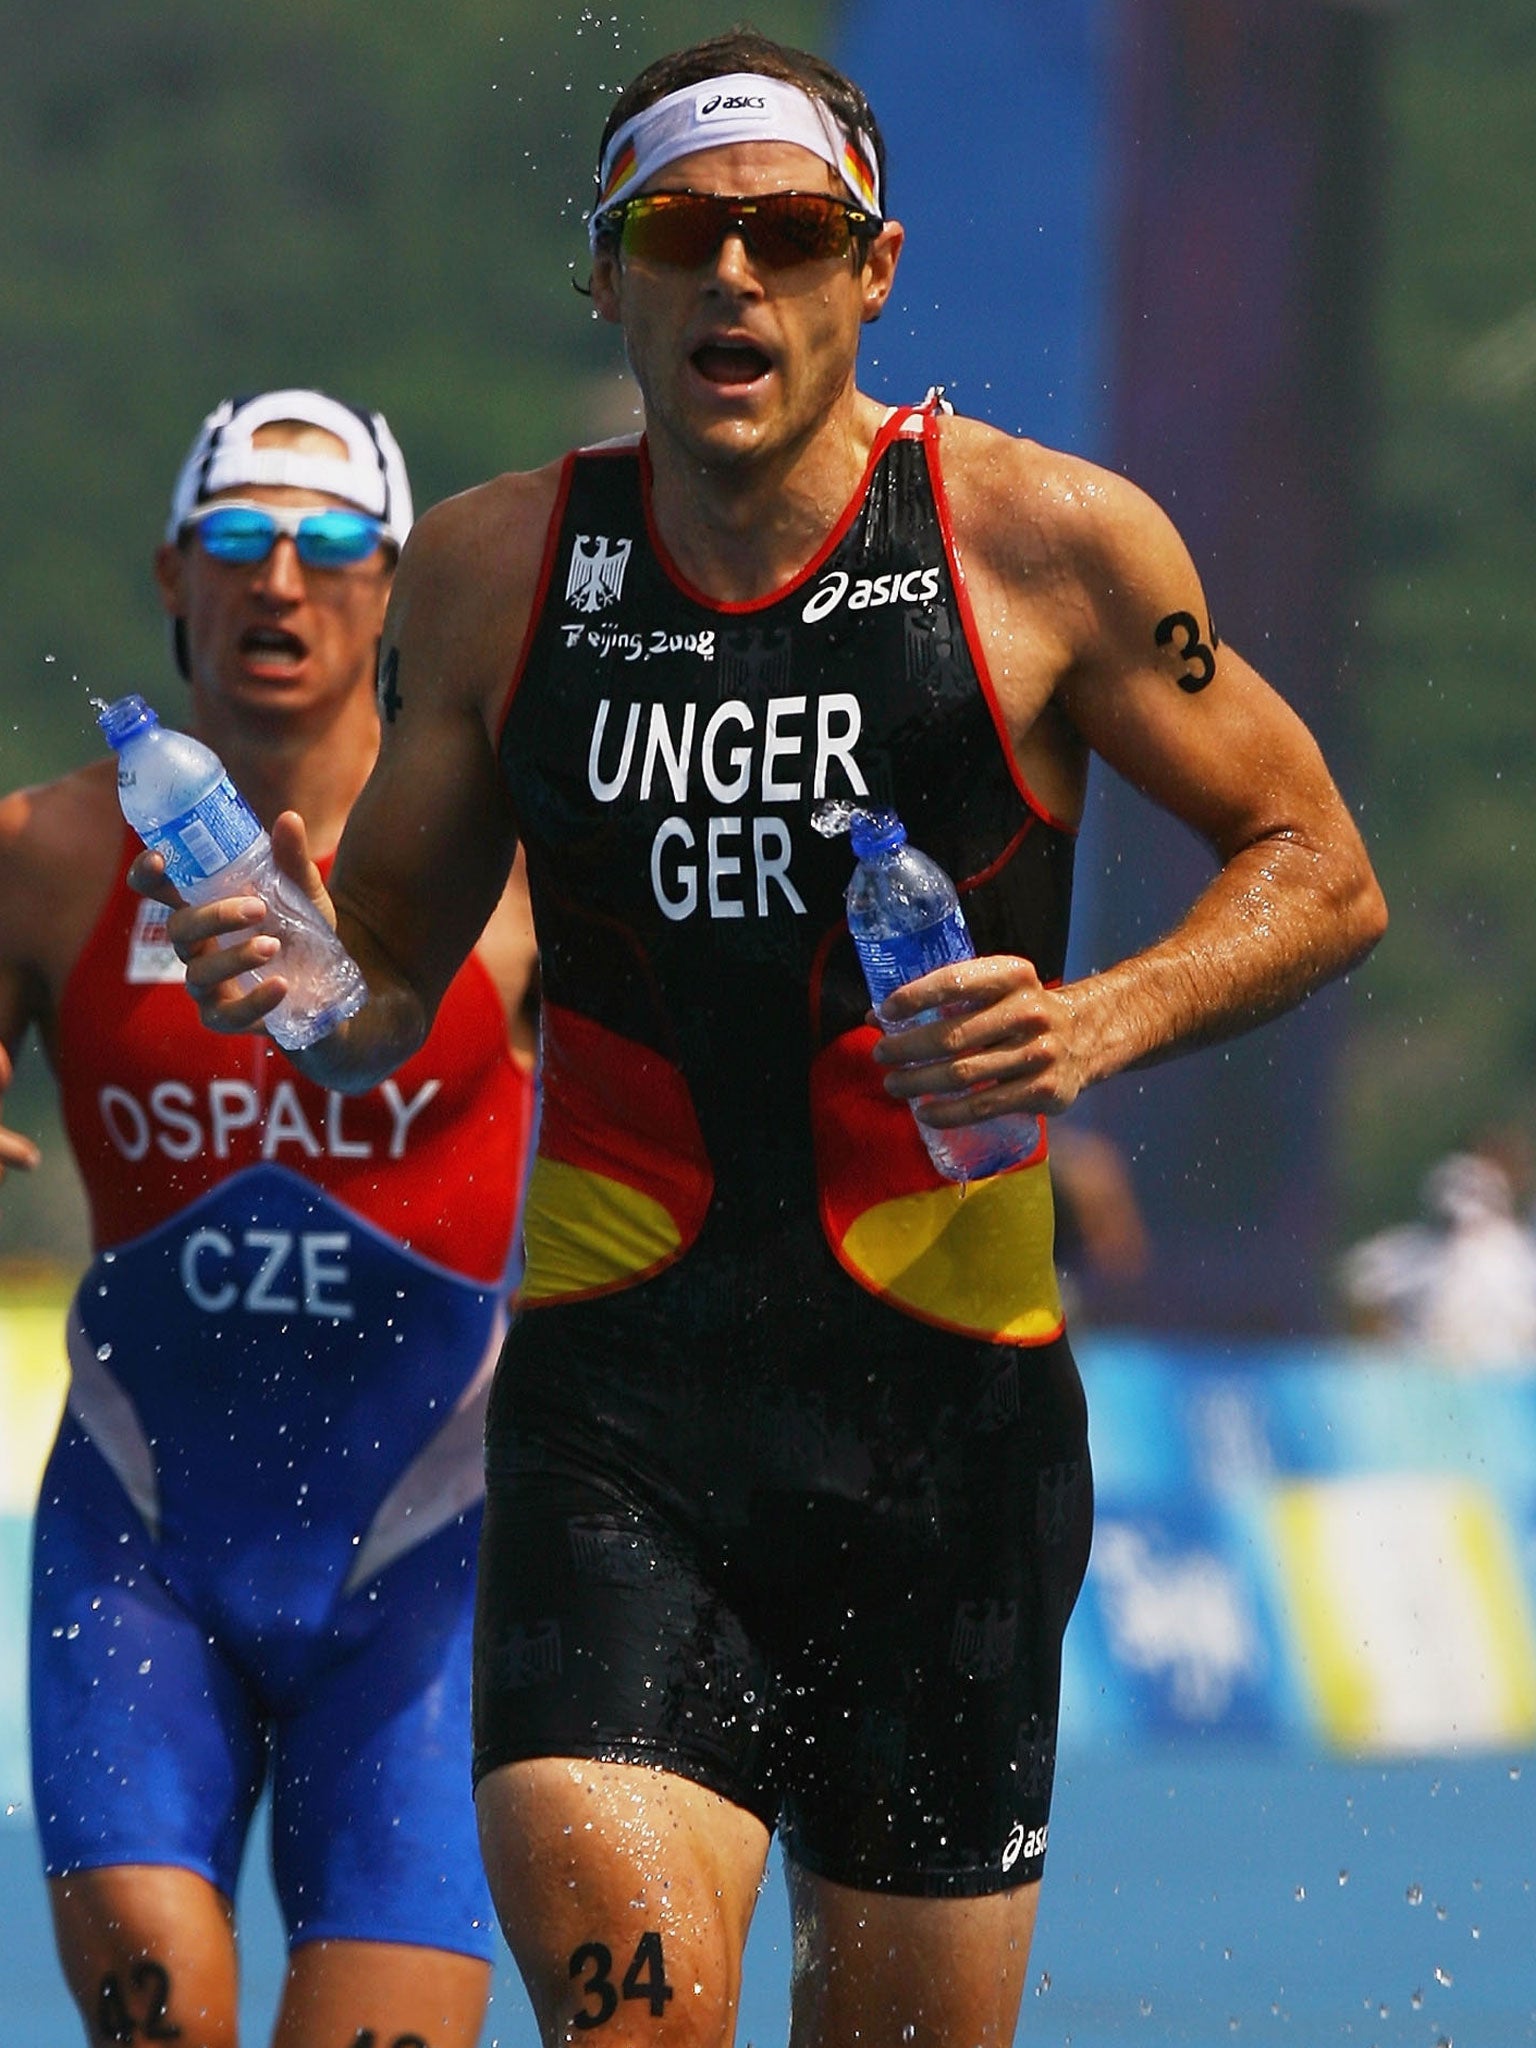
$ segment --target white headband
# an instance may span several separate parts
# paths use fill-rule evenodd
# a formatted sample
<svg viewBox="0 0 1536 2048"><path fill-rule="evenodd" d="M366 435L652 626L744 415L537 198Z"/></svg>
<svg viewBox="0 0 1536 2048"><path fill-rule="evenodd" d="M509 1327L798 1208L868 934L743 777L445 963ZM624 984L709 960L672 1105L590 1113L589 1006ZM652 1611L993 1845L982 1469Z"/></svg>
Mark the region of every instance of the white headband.
<svg viewBox="0 0 1536 2048"><path fill-rule="evenodd" d="M381 412L362 412L313 389L287 389L223 401L205 420L176 479L165 535L174 543L193 509L223 491L254 485L290 485L345 499L381 520L386 537L402 546L412 524L413 507L403 456ZM298 422L322 429L344 444L345 456L307 452L281 446L256 446L254 436L260 428L279 422Z"/></svg>
<svg viewBox="0 0 1536 2048"><path fill-rule="evenodd" d="M599 170L599 195L589 222L589 235L595 247L600 217L630 197L661 167L695 151L742 142L789 142L805 147L837 172L857 204L880 218L881 200L877 162L871 139L861 131L849 135L820 100L783 79L740 72L679 89L648 106L617 128L604 151Z"/></svg>

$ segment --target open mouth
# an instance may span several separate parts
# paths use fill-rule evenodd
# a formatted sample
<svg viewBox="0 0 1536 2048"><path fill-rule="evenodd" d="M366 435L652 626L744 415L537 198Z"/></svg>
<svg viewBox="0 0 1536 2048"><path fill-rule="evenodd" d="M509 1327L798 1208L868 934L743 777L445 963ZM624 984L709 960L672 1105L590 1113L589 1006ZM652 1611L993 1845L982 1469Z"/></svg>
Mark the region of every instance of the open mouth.
<svg viewBox="0 0 1536 2048"><path fill-rule="evenodd" d="M241 654L250 666L290 668L302 663L308 655L307 644L294 634L276 627L254 627L246 630L240 637L239 646Z"/></svg>
<svg viewBox="0 0 1536 2048"><path fill-rule="evenodd" d="M751 383L768 374L773 364L766 353L749 343L711 341L694 350L690 360L701 377L711 383L723 386L733 386Z"/></svg>

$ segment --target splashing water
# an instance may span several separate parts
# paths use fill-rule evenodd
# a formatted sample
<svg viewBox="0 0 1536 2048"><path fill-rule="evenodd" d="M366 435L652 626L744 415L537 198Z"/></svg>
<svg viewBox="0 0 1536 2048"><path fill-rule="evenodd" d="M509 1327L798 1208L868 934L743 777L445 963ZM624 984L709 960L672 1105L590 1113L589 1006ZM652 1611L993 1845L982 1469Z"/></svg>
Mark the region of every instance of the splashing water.
<svg viewBox="0 0 1536 2048"><path fill-rule="evenodd" d="M862 814L861 808L845 799L825 799L818 802L811 811L810 820L813 829L822 836L830 838L848 833L856 817Z"/></svg>

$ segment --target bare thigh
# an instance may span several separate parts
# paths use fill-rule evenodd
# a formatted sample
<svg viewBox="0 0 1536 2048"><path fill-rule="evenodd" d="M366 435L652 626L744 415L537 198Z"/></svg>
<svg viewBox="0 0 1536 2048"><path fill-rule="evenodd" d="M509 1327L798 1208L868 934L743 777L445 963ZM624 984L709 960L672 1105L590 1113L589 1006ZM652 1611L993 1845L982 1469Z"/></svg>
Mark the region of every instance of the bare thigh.
<svg viewBox="0 0 1536 2048"><path fill-rule="evenodd" d="M51 1880L50 1896L61 1963L92 2048L129 2041L175 2039L179 2048L236 2048L238 2037L238 1969L231 1902L198 1873L168 1866L118 1866ZM490 1967L477 1959L434 1949L357 1941L319 1941L299 1947L290 1962L273 2048L332 2048L370 2036L382 2043L413 2040L425 2048L473 2048L479 2038L489 1990Z"/></svg>
<svg viewBox="0 0 1536 2048"><path fill-rule="evenodd" d="M477 1793L482 1849L501 1924L533 2005L545 2048L588 2039L600 2026L603 2048L723 2048L732 2040L740 1994L742 1956L765 1865L769 1832L755 1817L695 1783L653 1768L552 1758L505 1765L485 1776Z"/></svg>
<svg viewBox="0 0 1536 2048"><path fill-rule="evenodd" d="M919 1898L852 1890L788 1865L788 1883L794 1935L790 2048L923 2048L1009 2048L1015 2033L1038 1904L1038 1883L979 1898Z"/></svg>

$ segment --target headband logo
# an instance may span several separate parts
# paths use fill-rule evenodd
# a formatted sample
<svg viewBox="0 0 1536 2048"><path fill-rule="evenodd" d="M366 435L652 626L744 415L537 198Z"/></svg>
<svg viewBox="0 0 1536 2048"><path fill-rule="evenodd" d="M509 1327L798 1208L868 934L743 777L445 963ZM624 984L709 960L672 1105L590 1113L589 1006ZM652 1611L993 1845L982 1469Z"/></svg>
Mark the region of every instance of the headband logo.
<svg viewBox="0 0 1536 2048"><path fill-rule="evenodd" d="M703 119L718 114L726 114L734 112L752 112L767 115L767 101L762 95L724 95L716 93L696 107L697 118Z"/></svg>

